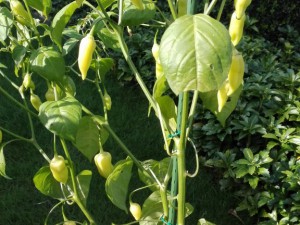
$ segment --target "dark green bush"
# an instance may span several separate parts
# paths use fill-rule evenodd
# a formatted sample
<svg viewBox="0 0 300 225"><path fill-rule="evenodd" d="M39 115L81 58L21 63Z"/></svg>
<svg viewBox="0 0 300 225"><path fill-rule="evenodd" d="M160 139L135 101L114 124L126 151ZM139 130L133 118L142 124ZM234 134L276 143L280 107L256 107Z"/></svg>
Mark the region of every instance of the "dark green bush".
<svg viewBox="0 0 300 225"><path fill-rule="evenodd" d="M285 26L279 29L280 38L276 44L270 42L261 37L253 39L247 36L238 48L243 52L247 66L243 91L236 109L228 119L225 128L220 124L211 113L202 108L200 103L193 134L206 166L212 166L219 175L222 189L234 191L241 201L236 211L247 210L251 216L256 216L260 224L300 224L300 214L299 210L300 204L299 186L300 166L299 156L300 152L300 86L299 55L300 39L297 31L290 26Z"/></svg>

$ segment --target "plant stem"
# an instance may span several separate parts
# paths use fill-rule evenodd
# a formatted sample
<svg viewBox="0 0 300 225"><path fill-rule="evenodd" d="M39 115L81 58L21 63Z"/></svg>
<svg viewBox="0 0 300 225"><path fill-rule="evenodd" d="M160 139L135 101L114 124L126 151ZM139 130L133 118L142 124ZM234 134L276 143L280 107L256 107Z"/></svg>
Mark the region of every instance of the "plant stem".
<svg viewBox="0 0 300 225"><path fill-rule="evenodd" d="M204 14L209 15L211 11L212 11L214 7L217 2L217 0L212 0L212 1L209 5L207 9L205 10Z"/></svg>
<svg viewBox="0 0 300 225"><path fill-rule="evenodd" d="M82 202L79 197L77 189L77 185L76 181L74 164L73 163L70 156L65 140L61 138L61 143L67 159L69 164L70 170L69 169L71 178L74 193L73 194L73 199L84 214L89 221L90 223L90 225L96 225L96 224L93 218L90 214L87 209Z"/></svg>
<svg viewBox="0 0 300 225"><path fill-rule="evenodd" d="M222 2L217 16L217 20L220 21L221 16L226 2L226 0L222 0Z"/></svg>
<svg viewBox="0 0 300 225"><path fill-rule="evenodd" d="M181 126L180 138L177 151L178 167L178 200L177 198L178 204L177 225L184 225L185 223L185 211L186 179L186 166L185 159L186 137L186 131L188 116L188 100L189 96L188 92L184 92L183 95L182 111Z"/></svg>
<svg viewBox="0 0 300 225"><path fill-rule="evenodd" d="M173 0L168 0L168 4L173 18L174 20L178 17L177 16L174 5L172 1Z"/></svg>

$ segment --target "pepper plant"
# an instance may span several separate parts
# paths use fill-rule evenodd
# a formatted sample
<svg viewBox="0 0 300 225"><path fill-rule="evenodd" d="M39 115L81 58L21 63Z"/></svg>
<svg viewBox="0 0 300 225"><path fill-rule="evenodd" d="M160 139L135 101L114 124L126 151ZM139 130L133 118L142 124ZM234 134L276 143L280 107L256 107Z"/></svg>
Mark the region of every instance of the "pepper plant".
<svg viewBox="0 0 300 225"><path fill-rule="evenodd" d="M168 0L169 12L162 12L153 0L98 0L94 2L77 0L67 4L55 14L50 25L34 17L38 12L46 20L52 10L52 0L2 0L0 11L1 51L12 57L14 71L8 70L6 65L1 64L1 80L0 93L27 114L30 131L30 137L20 136L17 131L11 130L1 124L0 129L10 140L1 144L0 160L1 164L0 175L9 178L5 171L4 149L13 141L24 141L32 144L42 155L47 164L35 174L33 179L35 186L41 193L59 200L45 219L46 225L52 211L76 203L86 217L86 221L80 222L69 221L67 215L63 212L58 224L97 224L95 216L90 213L87 207L87 198L92 175L90 170L77 171L69 148L73 146L91 162L95 164L101 176L105 179L105 192L115 206L126 212L130 211L138 224L172 224L185 225L185 219L193 210L191 205L186 202L186 179L197 175L199 163L196 147L189 136L192 126L197 102L200 97L203 105L213 112L222 124L234 109L241 91L244 66L242 55L235 48L241 39L245 17L245 10L251 1L236 0L234 13L228 30L220 21L226 0L218 4L216 0L204 1L202 12L196 12L196 0ZM110 71L117 60L109 57L110 50L121 52L124 57L149 103L149 111L153 111L158 118L164 143L162 147L166 157L160 161L155 160L140 161L126 145L126 140L122 140L110 125L109 111L113 102L106 89L105 77ZM154 36L152 52L157 69L153 73L155 80L153 91L149 91L131 57L124 36L131 26L154 26L163 34L160 40ZM98 91L100 101L99 110L95 112L83 105L77 98L73 76L80 76L84 82L91 82ZM53 136L53 155L47 154L37 140L36 120L40 122ZM109 137L129 156L113 165L112 160L113 156L105 150L105 143ZM186 169L186 149L188 142L195 148L195 172L189 173ZM139 178L146 186L133 190L128 189L134 164L138 170ZM147 188L153 192L141 206L132 200L132 195ZM69 26L70 19L84 6L90 9L77 23ZM66 60L75 49L79 49L77 60L70 62ZM216 18L209 16L213 10L218 12ZM205 219L199 218L198 224L205 224ZM170 92L174 93L179 98L171 98ZM58 147L63 148L63 152L59 152Z"/></svg>

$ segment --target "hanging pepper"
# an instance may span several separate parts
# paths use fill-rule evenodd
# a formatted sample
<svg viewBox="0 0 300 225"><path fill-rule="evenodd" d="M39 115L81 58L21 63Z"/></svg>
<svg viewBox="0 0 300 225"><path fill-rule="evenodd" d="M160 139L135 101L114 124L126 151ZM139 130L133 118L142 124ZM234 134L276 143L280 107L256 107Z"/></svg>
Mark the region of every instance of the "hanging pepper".
<svg viewBox="0 0 300 225"><path fill-rule="evenodd" d="M229 27L229 33L231 37L231 40L234 46L236 46L242 38L244 25L245 19L246 18L245 14L239 19L238 19L235 11L232 15Z"/></svg>
<svg viewBox="0 0 300 225"><path fill-rule="evenodd" d="M245 12L247 8L251 3L251 0L235 0L234 3L236 14L237 19L241 19Z"/></svg>

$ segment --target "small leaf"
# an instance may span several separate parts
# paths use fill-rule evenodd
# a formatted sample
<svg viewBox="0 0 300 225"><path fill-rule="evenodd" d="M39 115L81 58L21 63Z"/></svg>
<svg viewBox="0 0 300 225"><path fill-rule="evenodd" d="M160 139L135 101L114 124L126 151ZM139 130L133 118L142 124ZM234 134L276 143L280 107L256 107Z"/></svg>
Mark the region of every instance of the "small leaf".
<svg viewBox="0 0 300 225"><path fill-rule="evenodd" d="M254 189L257 187L259 179L258 177L252 177L251 179L250 177L248 181L249 183L253 190Z"/></svg>
<svg viewBox="0 0 300 225"><path fill-rule="evenodd" d="M102 81L103 81L106 74L113 68L114 64L114 60L111 58L97 58L97 60L93 60L90 67L96 71L99 71Z"/></svg>
<svg viewBox="0 0 300 225"><path fill-rule="evenodd" d="M163 35L160 45L160 53L159 58L169 85L173 92L177 95L182 91L196 90L203 92L218 90L226 79L229 71L232 57L232 45L228 31L223 24L207 15L201 14L195 15L186 15L178 18L169 26Z"/></svg>
<svg viewBox="0 0 300 225"><path fill-rule="evenodd" d="M122 160L116 164L114 169L107 179L105 185L106 194L114 205L123 210L127 213L128 212L126 204L127 195L128 191L128 187L130 180L131 176L131 172L133 164L132 160L130 158L126 158L128 159Z"/></svg>
<svg viewBox="0 0 300 225"><path fill-rule="evenodd" d="M89 170L82 170L76 177L77 185L77 189L79 194L79 198L80 198L84 205L86 205L86 203L88 196L90 188L90 184L92 176L92 172Z"/></svg>
<svg viewBox="0 0 300 225"><path fill-rule="evenodd" d="M139 9L131 3L131 0L124 0L124 4L123 9L124 7L121 24L125 26L136 26L145 23L154 18L156 10L155 4L151 0L147 0L147 2L143 0L144 4L144 9Z"/></svg>
<svg viewBox="0 0 300 225"><path fill-rule="evenodd" d="M43 194L49 196L53 198L59 199L63 199L65 197L64 196L61 190L60 183L55 180L52 174L49 166L45 166L41 168L40 168L38 172L35 175L33 179L34 184L37 189Z"/></svg>
<svg viewBox="0 0 300 225"><path fill-rule="evenodd" d="M177 112L176 114L177 108L174 102L174 101L171 97L166 95L158 98L156 100L160 108L162 114L165 120L171 128L172 130L176 130L177 126L176 120L177 116Z"/></svg>
<svg viewBox="0 0 300 225"><path fill-rule="evenodd" d="M169 87L168 86L166 78L163 74L162 76L159 77L155 82L153 89L153 97L156 99L162 96L166 90L168 90Z"/></svg>
<svg viewBox="0 0 300 225"><path fill-rule="evenodd" d="M250 162L252 162L254 157L253 156L252 150L248 148L245 148L243 151L244 157Z"/></svg>
<svg viewBox="0 0 300 225"><path fill-rule="evenodd" d="M64 56L70 53L73 48L78 45L79 40L74 38L71 38L69 39L64 43L63 48L63 56Z"/></svg>
<svg viewBox="0 0 300 225"><path fill-rule="evenodd" d="M8 144L12 142L13 141L9 141L9 142L4 143L0 145L0 175L7 179L13 179L11 178L8 176L7 177L6 170L6 163L4 153L4 147Z"/></svg>
<svg viewBox="0 0 300 225"><path fill-rule="evenodd" d="M121 50L117 36L115 33L116 32L110 31L110 30L106 28L102 28L97 34L97 35L101 40L104 44L106 48L109 48L115 51L121 52Z"/></svg>
<svg viewBox="0 0 300 225"><path fill-rule="evenodd" d="M91 117L85 116L80 119L78 129L77 131L75 144L79 151L86 157L91 161L92 161L94 156L98 153L100 148L99 143L100 134L96 124Z"/></svg>
<svg viewBox="0 0 300 225"><path fill-rule="evenodd" d="M10 11L5 7L0 7L0 41L3 42L5 41L8 36L11 26L12 28L13 21L13 17Z"/></svg>
<svg viewBox="0 0 300 225"><path fill-rule="evenodd" d="M62 38L62 34L65 27L69 21L71 17L77 8L79 7L76 1L74 1L63 7L54 17L51 26L52 30L51 31L51 37L54 42L60 47L58 48L62 48L61 42Z"/></svg>
<svg viewBox="0 0 300 225"><path fill-rule="evenodd" d="M237 167L235 171L236 177L236 178L240 178L246 175L247 173L248 175L248 166L244 165L241 165Z"/></svg>
<svg viewBox="0 0 300 225"><path fill-rule="evenodd" d="M48 101L43 103L40 107L39 118L42 123L48 130L62 138L72 141L75 141L75 138L77 131L80 119L81 119L81 105L75 98L71 97L67 97L57 101Z"/></svg>
<svg viewBox="0 0 300 225"><path fill-rule="evenodd" d="M16 66L19 66L20 62L21 63L25 56L27 51L27 48L22 45L18 45L13 49L12 56L15 62Z"/></svg>
<svg viewBox="0 0 300 225"><path fill-rule="evenodd" d="M52 6L52 1L50 0L27 0L28 5L33 8L41 12L43 16L44 15L47 18L50 12L51 12Z"/></svg>
<svg viewBox="0 0 300 225"><path fill-rule="evenodd" d="M167 158L162 159L164 160L158 161L152 159L142 162L143 167L151 169L151 170L156 176L158 180L162 183L168 171L170 163L170 159L169 157ZM146 185L150 185L155 184L155 186L149 188L154 191L156 190L159 190L159 187L157 183L153 183L153 180L148 176L151 176L147 173L144 173L140 170L138 170L138 173L140 178Z"/></svg>
<svg viewBox="0 0 300 225"><path fill-rule="evenodd" d="M238 102L239 97L242 91L242 84L230 97L223 108L222 109L220 113L218 110L217 91L205 92L201 93L200 91L199 95L200 97L203 102L204 107L208 109L213 113L214 113L218 120L222 125L222 126L226 126L225 125L226 120L234 110L235 109Z"/></svg>

